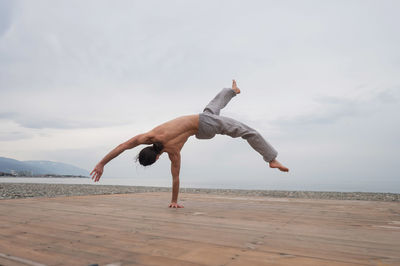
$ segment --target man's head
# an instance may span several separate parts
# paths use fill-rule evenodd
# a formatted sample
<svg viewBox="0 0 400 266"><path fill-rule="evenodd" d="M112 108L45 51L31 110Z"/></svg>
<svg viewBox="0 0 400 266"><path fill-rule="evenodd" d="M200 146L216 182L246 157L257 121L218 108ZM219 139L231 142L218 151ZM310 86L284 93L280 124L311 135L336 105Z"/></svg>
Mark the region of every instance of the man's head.
<svg viewBox="0 0 400 266"><path fill-rule="evenodd" d="M141 165L146 166L153 164L158 158L159 155L164 147L163 147L162 143L158 142L157 142L150 146L146 147L141 150L137 157L137 159Z"/></svg>

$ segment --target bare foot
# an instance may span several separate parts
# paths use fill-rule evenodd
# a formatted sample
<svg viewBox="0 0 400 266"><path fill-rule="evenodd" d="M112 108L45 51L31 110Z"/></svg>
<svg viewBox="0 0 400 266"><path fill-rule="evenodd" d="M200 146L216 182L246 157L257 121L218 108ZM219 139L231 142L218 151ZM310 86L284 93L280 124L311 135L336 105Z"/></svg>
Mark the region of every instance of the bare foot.
<svg viewBox="0 0 400 266"><path fill-rule="evenodd" d="M241 92L239 88L238 88L235 80L233 80L232 86L232 90L234 90L236 94L239 94Z"/></svg>
<svg viewBox="0 0 400 266"><path fill-rule="evenodd" d="M281 164L281 163L274 159L275 160L273 160L270 162L269 163L270 167L273 168L277 168L282 171L284 172L288 172L289 170L289 169Z"/></svg>

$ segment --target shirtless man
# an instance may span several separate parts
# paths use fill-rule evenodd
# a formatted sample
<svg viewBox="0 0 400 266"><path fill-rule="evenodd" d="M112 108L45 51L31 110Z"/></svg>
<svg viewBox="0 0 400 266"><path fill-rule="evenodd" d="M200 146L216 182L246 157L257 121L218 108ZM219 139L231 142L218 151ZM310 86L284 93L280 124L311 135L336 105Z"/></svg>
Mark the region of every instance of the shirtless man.
<svg viewBox="0 0 400 266"><path fill-rule="evenodd" d="M184 208L178 203L179 183L179 176L181 160L180 152L185 143L190 136L194 135L199 139L208 139L212 138L217 134L229 135L234 138L239 137L246 139L253 149L260 153L271 168L275 168L288 173L288 168L284 166L276 160L277 154L276 150L255 130L240 122L230 118L219 115L221 109L225 107L230 100L240 92L235 80L233 80L232 88L225 88L209 103L201 114L183 116L167 122L158 126L146 133L140 134L119 145L106 155L96 166L91 173L92 178L94 182L98 182L103 173L104 166L111 160L116 157L124 151L135 147L142 144L154 144L141 150L138 156L139 163L145 166L153 164L159 158L162 153L167 153L171 162L171 173L173 178L172 193L172 199L169 207L176 208Z"/></svg>

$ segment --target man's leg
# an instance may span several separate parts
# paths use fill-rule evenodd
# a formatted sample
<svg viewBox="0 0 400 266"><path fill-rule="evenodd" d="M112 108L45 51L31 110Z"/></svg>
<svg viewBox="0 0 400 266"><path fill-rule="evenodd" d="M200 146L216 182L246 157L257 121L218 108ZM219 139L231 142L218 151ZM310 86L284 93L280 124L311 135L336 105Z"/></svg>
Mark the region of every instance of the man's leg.
<svg viewBox="0 0 400 266"><path fill-rule="evenodd" d="M277 168L283 171L288 171L288 169L277 161L276 158L278 154L276 150L261 136L261 134L252 128L238 121L228 117L218 116L218 120L220 121L221 128L221 132L217 132L220 134L228 135L234 138L240 137L247 140L250 146L260 154L262 155L264 160L269 163L271 168Z"/></svg>
<svg viewBox="0 0 400 266"><path fill-rule="evenodd" d="M226 88L222 89L222 91L217 94L205 108L203 111L206 112L216 115L220 115L220 110L223 109L236 94L240 93L240 91L236 84L235 80L233 80L232 88Z"/></svg>

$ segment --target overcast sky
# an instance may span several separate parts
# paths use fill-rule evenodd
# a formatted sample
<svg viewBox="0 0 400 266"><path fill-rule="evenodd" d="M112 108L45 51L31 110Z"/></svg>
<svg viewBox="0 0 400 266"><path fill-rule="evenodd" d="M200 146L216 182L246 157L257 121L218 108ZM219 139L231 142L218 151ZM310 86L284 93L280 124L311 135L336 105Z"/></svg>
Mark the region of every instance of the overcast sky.
<svg viewBox="0 0 400 266"><path fill-rule="evenodd" d="M89 170L116 145L161 123L181 115L199 113L220 89L230 86L234 77L242 91L222 112L257 129L279 152L278 159L291 169L288 174L271 169L244 140L221 136L208 140L189 139L182 152L181 186L274 189L362 191L383 191L400 192L399 160L400 156L400 21L400 1L185 1L0 1L0 156L24 160L49 160L69 163ZM121 155L106 166L103 179L128 178L135 184L169 186L171 182L168 157L164 154L154 166L144 169L133 162L140 147Z"/></svg>

